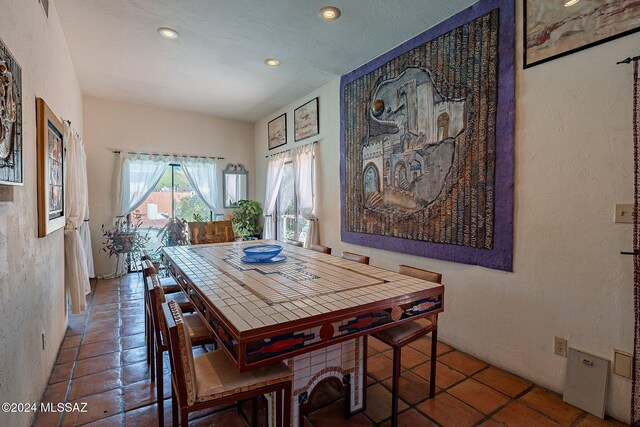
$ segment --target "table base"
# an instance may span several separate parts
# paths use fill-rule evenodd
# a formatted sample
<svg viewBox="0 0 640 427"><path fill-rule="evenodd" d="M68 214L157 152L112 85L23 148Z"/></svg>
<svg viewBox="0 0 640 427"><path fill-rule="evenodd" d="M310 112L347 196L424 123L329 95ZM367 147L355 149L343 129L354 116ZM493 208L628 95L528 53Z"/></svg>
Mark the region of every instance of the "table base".
<svg viewBox="0 0 640 427"><path fill-rule="evenodd" d="M310 401L316 386L334 377L343 385L343 389L348 393L349 404L348 409L349 415L359 412L365 408L366 348L366 336L350 340L294 357L284 362L293 370L293 386L291 410L292 426L301 426L301 406ZM269 427L275 427L276 404L275 399L275 393L270 393L267 397Z"/></svg>

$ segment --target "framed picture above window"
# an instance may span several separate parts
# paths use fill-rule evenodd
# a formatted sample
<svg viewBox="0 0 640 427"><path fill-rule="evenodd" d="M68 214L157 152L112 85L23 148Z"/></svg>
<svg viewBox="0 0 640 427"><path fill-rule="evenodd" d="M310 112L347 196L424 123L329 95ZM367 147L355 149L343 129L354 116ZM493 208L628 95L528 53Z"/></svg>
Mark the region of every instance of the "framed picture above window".
<svg viewBox="0 0 640 427"><path fill-rule="evenodd" d="M286 112L280 116L272 120L268 124L268 146L269 150L279 147L287 143L287 135Z"/></svg>
<svg viewBox="0 0 640 427"><path fill-rule="evenodd" d="M524 0L524 68L540 64L596 45L640 30L640 3L630 0L572 0L566 1Z"/></svg>
<svg viewBox="0 0 640 427"><path fill-rule="evenodd" d="M319 101L317 97L294 110L294 141L299 141L319 134Z"/></svg>
<svg viewBox="0 0 640 427"><path fill-rule="evenodd" d="M42 98L37 98L36 102L37 112L37 172L38 216L38 236L43 237L65 226L64 185L64 172L65 162L63 132L63 126L61 122L53 113Z"/></svg>

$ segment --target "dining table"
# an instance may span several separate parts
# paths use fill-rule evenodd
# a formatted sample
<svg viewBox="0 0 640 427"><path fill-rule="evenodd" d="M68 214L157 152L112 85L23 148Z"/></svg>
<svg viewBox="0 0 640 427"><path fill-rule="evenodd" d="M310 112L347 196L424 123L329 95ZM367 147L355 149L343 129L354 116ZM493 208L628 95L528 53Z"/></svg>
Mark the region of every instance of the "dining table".
<svg viewBox="0 0 640 427"><path fill-rule="evenodd" d="M339 382L345 393L345 417L366 409L366 393L367 336L372 333L426 316L437 325L437 317L444 309L444 286L375 266L359 263L323 253L273 240L256 240L200 245L166 247L162 249L163 263L194 305L197 311L219 340L222 349L240 372L283 361L290 367L293 373L291 425L300 425L304 409L317 385L329 380ZM279 257L269 262L257 263L245 258L244 249L252 245L276 244L284 247ZM275 425L275 396L267 396L270 425Z"/></svg>

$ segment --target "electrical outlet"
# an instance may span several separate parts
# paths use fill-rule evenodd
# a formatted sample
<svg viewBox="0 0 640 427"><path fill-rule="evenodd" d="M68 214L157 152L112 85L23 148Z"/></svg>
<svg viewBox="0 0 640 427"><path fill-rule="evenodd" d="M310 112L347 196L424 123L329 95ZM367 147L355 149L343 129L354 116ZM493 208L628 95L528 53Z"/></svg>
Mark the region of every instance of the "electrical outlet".
<svg viewBox="0 0 640 427"><path fill-rule="evenodd" d="M633 216L634 204L615 204L615 217L614 219L615 223L633 223Z"/></svg>
<svg viewBox="0 0 640 427"><path fill-rule="evenodd" d="M554 353L561 356L566 357L567 357L567 340L559 337L555 337L554 348Z"/></svg>
<svg viewBox="0 0 640 427"><path fill-rule="evenodd" d="M43 331L41 336L42 344L42 350L44 351L46 347L46 331Z"/></svg>

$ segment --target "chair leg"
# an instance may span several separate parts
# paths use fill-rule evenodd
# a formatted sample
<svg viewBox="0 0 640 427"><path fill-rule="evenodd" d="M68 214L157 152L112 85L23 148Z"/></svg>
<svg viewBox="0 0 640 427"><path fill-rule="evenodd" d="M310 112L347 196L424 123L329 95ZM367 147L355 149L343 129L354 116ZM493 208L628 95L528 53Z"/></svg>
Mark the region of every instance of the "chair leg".
<svg viewBox="0 0 640 427"><path fill-rule="evenodd" d="M437 329L433 329L431 337L431 350L430 373L430 398L434 397L436 393L436 379L437 345Z"/></svg>
<svg viewBox="0 0 640 427"><path fill-rule="evenodd" d="M284 392L283 427L289 427L291 424L291 415L292 385L290 381L284 388Z"/></svg>
<svg viewBox="0 0 640 427"><path fill-rule="evenodd" d="M163 355L163 351L156 351L156 376L157 380L156 385L157 396L157 400L158 418L159 426L164 426L164 401L163 397L164 393L163 386L163 361L162 359Z"/></svg>
<svg viewBox="0 0 640 427"><path fill-rule="evenodd" d="M153 354L152 356L151 354L150 361L151 382L155 382L156 378L155 374L156 372L156 364L155 362L156 358ZM153 352L155 355L156 349L155 337L151 336L150 341L150 354Z"/></svg>
<svg viewBox="0 0 640 427"><path fill-rule="evenodd" d="M276 425L279 427L284 427L283 414L283 390L277 390L275 394L276 394Z"/></svg>
<svg viewBox="0 0 640 427"><path fill-rule="evenodd" d="M188 410L184 409L183 408L180 412L180 426L183 427L188 427L189 420L188 419L188 414L189 414Z"/></svg>
<svg viewBox="0 0 640 427"><path fill-rule="evenodd" d="M257 427L258 421L258 398L257 396L252 399L251 427Z"/></svg>
<svg viewBox="0 0 640 427"><path fill-rule="evenodd" d="M172 424L174 427L178 427L179 423L178 415L178 407L176 395L177 395L175 390L172 384Z"/></svg>
<svg viewBox="0 0 640 427"><path fill-rule="evenodd" d="M145 306L145 340L147 361L147 365L150 365L151 361L151 351L150 336L149 317Z"/></svg>
<svg viewBox="0 0 640 427"><path fill-rule="evenodd" d="M398 421L398 407L399 393L401 366L401 347L393 346L393 364L392 387L392 416L391 427L397 427Z"/></svg>

